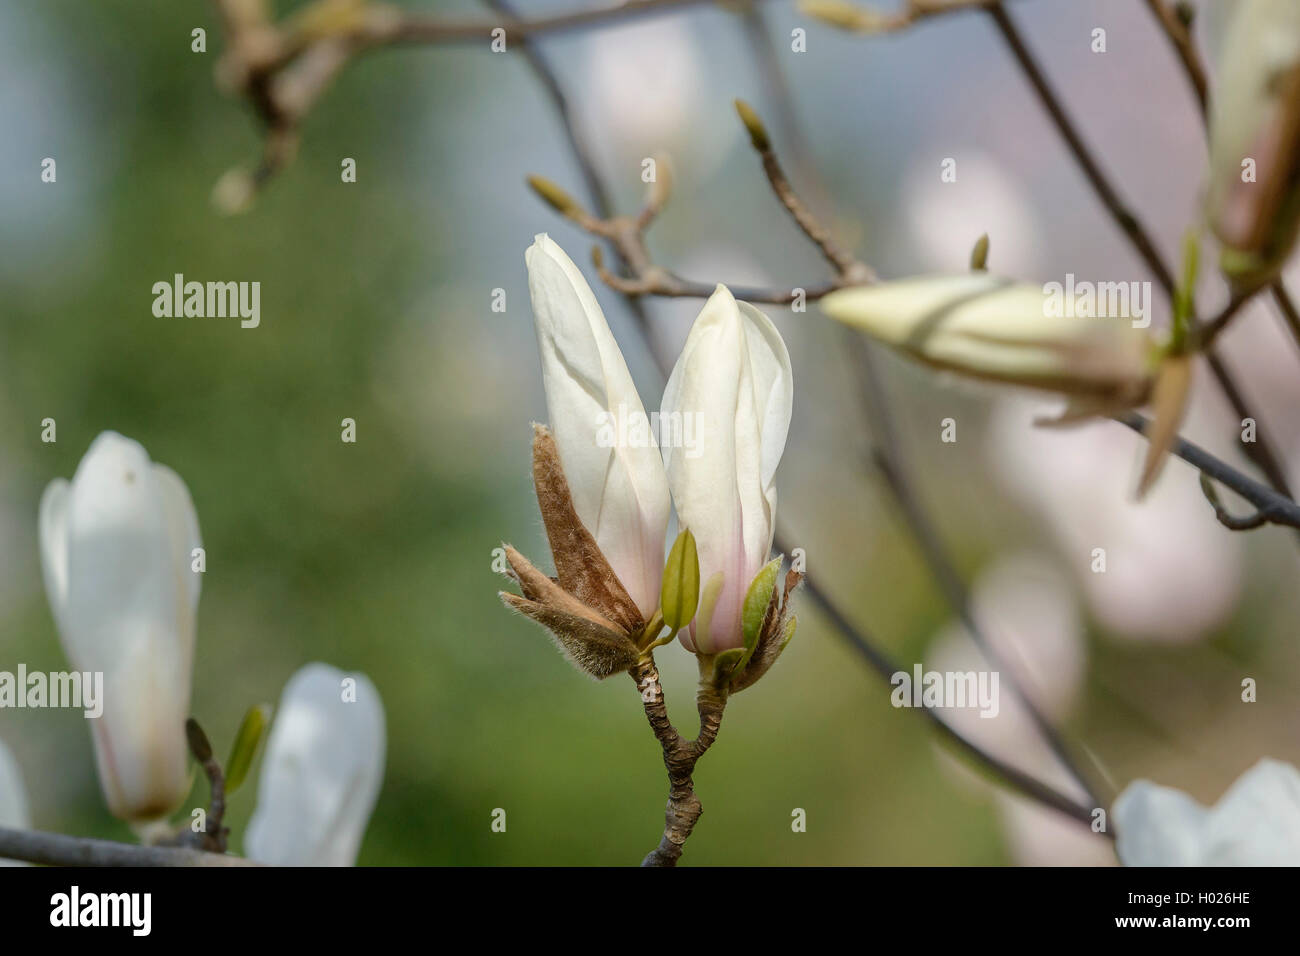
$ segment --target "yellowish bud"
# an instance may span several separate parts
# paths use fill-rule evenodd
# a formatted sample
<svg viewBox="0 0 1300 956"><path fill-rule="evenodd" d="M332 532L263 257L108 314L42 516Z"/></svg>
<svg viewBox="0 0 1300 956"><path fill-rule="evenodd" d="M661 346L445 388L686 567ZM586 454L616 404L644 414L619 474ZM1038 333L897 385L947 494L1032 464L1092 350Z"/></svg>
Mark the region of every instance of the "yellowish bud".
<svg viewBox="0 0 1300 956"><path fill-rule="evenodd" d="M1277 274L1292 248L1300 225L1300 4L1292 0L1240 0L1225 38L1218 79L1212 91L1210 118L1210 182L1206 200L1209 223L1224 247L1220 266L1236 285L1247 288L1267 281Z"/></svg>
<svg viewBox="0 0 1300 956"><path fill-rule="evenodd" d="M833 318L864 330L875 338L931 366L981 379L1128 404L1139 403L1148 391L1157 349L1155 342L1132 319L1133 308L1121 308L1114 314L1066 294L1058 282L1037 287L978 272L958 275L925 276L836 291L822 299L820 308Z"/></svg>

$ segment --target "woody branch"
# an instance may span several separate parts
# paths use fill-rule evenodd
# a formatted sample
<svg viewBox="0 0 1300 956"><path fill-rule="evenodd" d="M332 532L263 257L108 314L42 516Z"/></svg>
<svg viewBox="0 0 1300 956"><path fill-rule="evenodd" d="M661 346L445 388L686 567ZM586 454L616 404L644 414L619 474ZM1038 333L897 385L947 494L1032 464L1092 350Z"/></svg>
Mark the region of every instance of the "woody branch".
<svg viewBox="0 0 1300 956"><path fill-rule="evenodd" d="M696 698L701 730L694 741L686 741L669 720L658 670L651 655L646 655L629 671L641 697L648 722L661 746L669 783L669 798L665 813L665 827L659 844L642 861L642 866L675 866L692 831L702 813L702 804L694 792L693 773L697 762L717 738L725 705L725 693L714 687L706 678L706 671L711 671L711 664L701 659L701 684Z"/></svg>

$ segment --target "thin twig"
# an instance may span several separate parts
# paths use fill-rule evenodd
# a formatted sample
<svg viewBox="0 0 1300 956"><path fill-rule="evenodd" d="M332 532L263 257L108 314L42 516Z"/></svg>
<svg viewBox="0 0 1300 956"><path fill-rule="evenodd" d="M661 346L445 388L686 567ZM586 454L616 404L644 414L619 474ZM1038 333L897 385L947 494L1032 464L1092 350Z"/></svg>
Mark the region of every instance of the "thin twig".
<svg viewBox="0 0 1300 956"><path fill-rule="evenodd" d="M1151 272L1166 292L1172 292L1174 280L1146 229L1118 194L1101 169L1099 162L1082 139L1076 127L1052 89L1040 67L1028 50L1023 39L1001 3L995 3L986 8L991 18L1029 83L1094 190L1114 220L1128 237Z"/></svg>
<svg viewBox="0 0 1300 956"><path fill-rule="evenodd" d="M935 709L923 704L919 709L943 737L977 762L983 764L1020 793L1085 825L1092 826L1094 811L983 749L948 724ZM809 577L805 577L803 586L806 593L839 633L847 639L855 651L885 680L889 681L901 668L878 648L878 642L847 619L835 604ZM1113 839L1108 830L1102 834ZM784 550L779 541L775 547Z"/></svg>
<svg viewBox="0 0 1300 956"><path fill-rule="evenodd" d="M142 846L28 830L22 830L0 827L0 858L57 866L86 866L95 867L128 866L170 867L175 866L253 866L260 865L243 858L182 847Z"/></svg>
<svg viewBox="0 0 1300 956"><path fill-rule="evenodd" d="M1267 485L1245 475L1198 446L1179 437L1170 449L1175 455L1201 472L1202 476L1219 482L1253 504L1264 519L1259 524L1266 522L1300 528L1300 505ZM1137 413L1128 413L1115 419L1141 435L1145 435L1150 425L1148 419Z"/></svg>
<svg viewBox="0 0 1300 956"><path fill-rule="evenodd" d="M967 589L939 535L913 488L914 480L908 471L886 396L865 337L847 328L843 331L859 387L860 401L875 437L873 460L897 502L905 522L946 600L992 667L1007 674L1014 693L1022 702L1031 721L1054 754L1096 805L1102 803L1094 787L1074 757L1061 734L1023 688L973 616ZM835 271L837 283L865 284L877 281L874 270L840 246L800 198L783 169L762 121L747 104L739 103L739 111L775 196ZM790 105L778 76L771 81L777 101ZM793 117L785 117L783 125L794 129ZM761 49L756 50L756 60L766 62ZM750 30L751 44L759 44L759 38Z"/></svg>
<svg viewBox="0 0 1300 956"><path fill-rule="evenodd" d="M1174 280L1143 224L1121 199L1087 146L1029 50L1002 3L994 3L986 9L1028 81L1100 200L1136 249L1152 274L1171 299L1174 293ZM1255 441L1246 448L1246 453L1264 473L1275 488L1289 498L1293 497L1278 457L1260 427ZM1204 354L1214 376L1238 417L1260 421L1247 404L1234 378L1221 357L1212 349L1207 349Z"/></svg>
<svg viewBox="0 0 1300 956"><path fill-rule="evenodd" d="M1192 35L1191 27L1166 0L1146 0L1148 6L1155 15L1178 55L1184 73L1196 93L1198 109L1203 125L1208 124L1208 84L1205 67ZM1282 279L1278 277L1268 286L1273 298L1295 342L1300 346L1300 314Z"/></svg>
<svg viewBox="0 0 1300 956"><path fill-rule="evenodd" d="M1225 527L1233 531L1252 530L1261 526L1270 520L1269 514L1264 511L1257 511L1245 516L1235 516L1229 513L1223 505L1212 480L1202 472L1199 476L1199 481L1202 492L1213 508L1217 520Z"/></svg>
<svg viewBox="0 0 1300 956"><path fill-rule="evenodd" d="M1159 22L1182 64L1184 73L1193 92L1202 115L1207 112L1208 100L1208 83L1204 68L1196 49L1189 23L1184 20L1175 7L1166 0L1146 0L1147 5Z"/></svg>
<svg viewBox="0 0 1300 956"><path fill-rule="evenodd" d="M658 672L652 655L648 654L629 671L640 695L647 718L661 746L669 780L669 798L665 813L665 826L660 842L642 861L642 867L675 866L692 831L702 813L702 805L694 791L692 774L698 761L717 738L726 701L725 694L711 685L711 661L701 657L701 681L697 697L700 731L694 740L686 742L670 721Z"/></svg>
<svg viewBox="0 0 1300 956"><path fill-rule="evenodd" d="M1203 349L1208 348L1233 319L1247 302L1255 295L1251 293L1232 297L1226 306L1212 319L1200 325L1196 330L1198 348Z"/></svg>

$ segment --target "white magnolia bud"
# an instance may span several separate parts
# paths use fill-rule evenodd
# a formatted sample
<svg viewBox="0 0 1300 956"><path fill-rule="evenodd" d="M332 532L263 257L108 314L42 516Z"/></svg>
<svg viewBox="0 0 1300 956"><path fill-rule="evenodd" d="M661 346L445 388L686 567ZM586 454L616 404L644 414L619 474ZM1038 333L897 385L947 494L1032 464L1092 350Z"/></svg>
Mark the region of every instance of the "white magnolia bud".
<svg viewBox="0 0 1300 956"><path fill-rule="evenodd" d="M1233 279L1250 286L1275 276L1293 247L1300 221L1300 4L1292 0L1239 0L1226 36L1217 78L1212 90L1210 117L1210 179L1207 201L1208 219L1224 247L1223 268Z"/></svg>
<svg viewBox="0 0 1300 956"><path fill-rule="evenodd" d="M46 591L67 658L75 671L103 673L103 713L90 721L101 786L111 813L124 820L145 822L173 811L190 789L185 725L189 712L200 575L191 570L191 551L201 545L197 518L187 487L172 469L153 463L140 443L106 431L94 440L70 482L58 478L48 485L40 503L40 545Z"/></svg>
<svg viewBox="0 0 1300 956"><path fill-rule="evenodd" d="M671 503L657 440L618 345L591 290L579 270L559 246L542 233L526 253L530 289L541 357L549 420L577 514L595 540L625 589L647 619L658 606L666 535Z"/></svg>
<svg viewBox="0 0 1300 956"><path fill-rule="evenodd" d="M769 318L748 303L738 303L724 286L719 285L695 321L664 392L661 417L665 421L694 419L697 438L696 448L664 447L664 460L680 526L692 531L697 545L702 593L695 621L682 639L688 648L710 654L743 645L742 606L750 583L769 559L773 536L777 496L773 478L785 446L792 410L793 390L790 358L781 336Z"/></svg>
<svg viewBox="0 0 1300 956"><path fill-rule="evenodd" d="M260 773L257 806L245 833L245 853L251 860L274 865L319 866L353 866L382 783L386 751L385 715L379 694L368 678L358 673L348 674L322 663L311 663L298 670L285 687L270 733Z"/></svg>
<svg viewBox="0 0 1300 956"><path fill-rule="evenodd" d="M1133 327L1131 314L1099 315L1090 309L1078 309L1060 293L981 273L919 277L839 290L823 298L821 307L830 317L862 329L877 339L933 367L993 381L1070 394L1132 403L1141 400L1149 389L1155 358L1155 343L1143 330Z"/></svg>

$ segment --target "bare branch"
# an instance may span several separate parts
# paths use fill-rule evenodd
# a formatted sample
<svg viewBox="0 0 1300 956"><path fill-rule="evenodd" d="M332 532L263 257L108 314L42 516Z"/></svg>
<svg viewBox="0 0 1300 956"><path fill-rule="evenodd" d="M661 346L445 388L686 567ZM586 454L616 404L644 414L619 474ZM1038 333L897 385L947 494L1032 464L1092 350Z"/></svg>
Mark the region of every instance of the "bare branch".
<svg viewBox="0 0 1300 956"><path fill-rule="evenodd" d="M675 866L692 831L702 813L702 805L694 791L692 775L697 762L716 740L725 706L726 694L711 686L706 671L711 671L711 659L700 658L701 682L697 698L701 730L694 741L685 741L670 721L658 672L652 655L648 653L629 671L641 697L647 718L661 746L669 780L670 792L665 814L665 827L659 844L642 861L642 866Z"/></svg>
<svg viewBox="0 0 1300 956"><path fill-rule="evenodd" d="M1189 21L1181 11L1181 5L1170 4L1167 0L1146 0L1146 4L1160 23L1179 59L1198 104L1201 114L1205 115L1208 103L1208 84L1204 68L1196 48Z"/></svg>
<svg viewBox="0 0 1300 956"><path fill-rule="evenodd" d="M1266 522L1300 528L1300 505L1270 487L1243 474L1198 446L1179 437L1170 448L1174 454L1201 472L1203 490L1207 478L1221 483L1254 505L1262 516L1261 520L1252 524L1242 524L1240 519L1233 519L1234 530L1257 527ZM1131 413L1115 419L1141 435L1146 435L1151 423L1139 413ZM1223 520L1225 515L1215 494L1207 492L1221 522L1233 527L1230 523Z"/></svg>
<svg viewBox="0 0 1300 956"><path fill-rule="evenodd" d="M27 831L0 827L0 857L44 865L105 867L112 866L143 866L160 867L183 866L253 866L260 865L244 858L179 847L142 846L35 831Z"/></svg>
<svg viewBox="0 0 1300 956"><path fill-rule="evenodd" d="M1052 90L1042 70L1032 56L1002 3L998 2L987 7L988 12L1024 74L1100 200L1128 238L1170 299L1174 295L1174 280L1145 227L1123 202L1078 132L1077 128ZM1268 478L1273 487L1290 499L1292 494L1279 458L1261 429L1257 433L1257 441L1247 446L1246 453ZM1261 421L1250 409L1226 364L1212 348L1203 352L1213 374L1239 417Z"/></svg>

